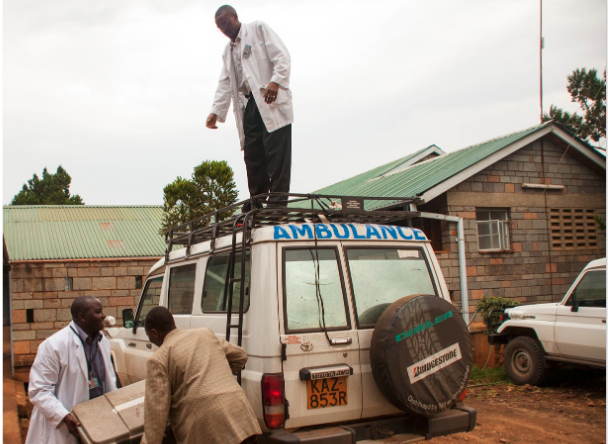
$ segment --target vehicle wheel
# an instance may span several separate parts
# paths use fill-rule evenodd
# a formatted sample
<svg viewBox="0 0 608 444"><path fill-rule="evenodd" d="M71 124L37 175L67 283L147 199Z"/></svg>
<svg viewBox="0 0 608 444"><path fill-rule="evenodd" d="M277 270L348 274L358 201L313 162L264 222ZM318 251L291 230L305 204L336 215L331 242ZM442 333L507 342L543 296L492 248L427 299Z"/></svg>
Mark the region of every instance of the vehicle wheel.
<svg viewBox="0 0 608 444"><path fill-rule="evenodd" d="M505 348L504 357L505 368L510 378L517 384L521 385L526 384L535 385L539 385L544 378L546 371L546 365L544 359L544 352L541 345L536 339L525 336L520 336L511 340Z"/></svg>
<svg viewBox="0 0 608 444"><path fill-rule="evenodd" d="M470 334L458 310L446 300L434 295L412 295L400 299L391 304L382 314L376 324L371 341L370 356L373 377L379 390L389 402L403 411L429 417L451 408L461 394L467 383L473 363Z"/></svg>

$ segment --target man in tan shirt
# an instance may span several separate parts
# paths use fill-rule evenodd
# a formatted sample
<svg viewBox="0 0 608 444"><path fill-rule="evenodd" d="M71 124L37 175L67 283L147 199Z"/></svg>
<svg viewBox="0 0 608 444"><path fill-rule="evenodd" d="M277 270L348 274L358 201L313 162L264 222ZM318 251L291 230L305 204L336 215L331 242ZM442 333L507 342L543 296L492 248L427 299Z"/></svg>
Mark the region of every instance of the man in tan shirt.
<svg viewBox="0 0 608 444"><path fill-rule="evenodd" d="M145 330L149 340L159 348L147 362L144 416L144 442L148 444L161 444L168 419L178 444L234 444L254 442L256 437L261 431L253 410L244 392L232 375L244 367L248 357L244 350L218 337L209 329L181 330L177 329L172 315L166 307L155 307L146 315Z"/></svg>

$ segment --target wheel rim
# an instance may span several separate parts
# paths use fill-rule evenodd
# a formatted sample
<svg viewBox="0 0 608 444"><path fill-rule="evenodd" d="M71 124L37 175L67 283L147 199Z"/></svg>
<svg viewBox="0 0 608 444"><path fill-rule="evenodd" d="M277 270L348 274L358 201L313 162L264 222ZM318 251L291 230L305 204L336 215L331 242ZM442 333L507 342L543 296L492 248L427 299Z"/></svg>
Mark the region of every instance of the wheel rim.
<svg viewBox="0 0 608 444"><path fill-rule="evenodd" d="M519 349L513 354L512 359L512 367L515 372L521 376L526 376L530 374L533 369L533 360L531 355L525 350Z"/></svg>

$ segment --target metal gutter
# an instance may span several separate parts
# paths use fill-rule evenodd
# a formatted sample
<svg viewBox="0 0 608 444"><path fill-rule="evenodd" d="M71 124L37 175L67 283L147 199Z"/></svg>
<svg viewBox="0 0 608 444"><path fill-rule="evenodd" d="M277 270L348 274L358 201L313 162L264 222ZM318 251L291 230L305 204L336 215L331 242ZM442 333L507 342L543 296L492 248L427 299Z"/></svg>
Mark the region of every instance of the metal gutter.
<svg viewBox="0 0 608 444"><path fill-rule="evenodd" d="M56 259L34 260L12 260L10 264L38 263L46 263L69 262L69 263L76 262L111 262L120 261L153 260L159 260L164 256L160 255L161 256L145 257L127 257L105 258L91 258L69 259Z"/></svg>
<svg viewBox="0 0 608 444"><path fill-rule="evenodd" d="M468 289L466 271L466 253L465 249L466 245L465 240L463 218L434 213L421 212L419 217L424 218L438 220L443 220L457 223L457 235L458 255L461 298L461 310L463 318L468 328L469 324L469 306ZM417 204L409 204L415 207Z"/></svg>

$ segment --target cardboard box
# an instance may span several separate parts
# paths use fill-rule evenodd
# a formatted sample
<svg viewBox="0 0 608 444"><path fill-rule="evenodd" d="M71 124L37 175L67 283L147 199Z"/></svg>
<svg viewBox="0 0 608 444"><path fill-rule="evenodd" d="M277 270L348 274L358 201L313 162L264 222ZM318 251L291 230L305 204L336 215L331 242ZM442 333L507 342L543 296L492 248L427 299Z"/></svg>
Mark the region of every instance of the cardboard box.
<svg viewBox="0 0 608 444"><path fill-rule="evenodd" d="M79 433L84 444L115 444L138 443L143 435L144 425L144 407L145 381L141 381L108 393L103 396L84 402L73 407L72 413L80 424Z"/></svg>

